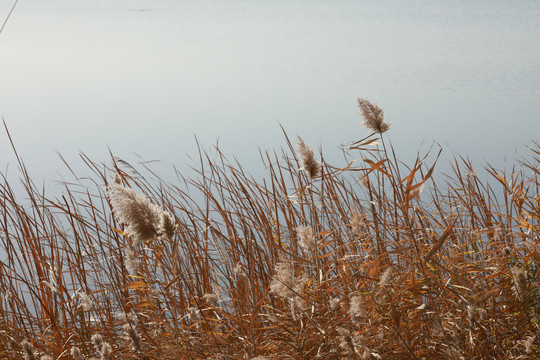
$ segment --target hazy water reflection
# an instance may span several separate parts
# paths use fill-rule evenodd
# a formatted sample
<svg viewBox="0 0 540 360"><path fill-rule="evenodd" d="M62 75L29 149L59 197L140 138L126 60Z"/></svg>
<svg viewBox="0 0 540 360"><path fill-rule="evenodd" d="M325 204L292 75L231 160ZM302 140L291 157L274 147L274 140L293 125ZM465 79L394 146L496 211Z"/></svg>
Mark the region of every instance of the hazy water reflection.
<svg viewBox="0 0 540 360"><path fill-rule="evenodd" d="M284 145L279 123L292 135L299 134L313 146L321 145L329 150L340 144L368 135L359 125L355 99L359 96L379 101L393 125L389 135L400 154L411 161L421 143L441 142L449 155L452 149L481 163L483 159L499 164L519 146L540 136L540 77L540 3L533 1L383 1L223 1L197 0L169 1L115 0L83 2L27 0L19 3L0 39L0 111L15 138L19 151L36 176L53 179L61 164L51 148L56 148L71 162L80 149L97 160L106 160L109 145L115 154L130 160L135 152L145 159L158 159L182 167L188 161L185 154L195 154L194 134L205 147L214 144L218 137L225 154L238 155L247 168L256 167L257 147L272 148ZM2 134L0 164L15 163ZM0 9L2 20L12 3L3 0Z"/></svg>

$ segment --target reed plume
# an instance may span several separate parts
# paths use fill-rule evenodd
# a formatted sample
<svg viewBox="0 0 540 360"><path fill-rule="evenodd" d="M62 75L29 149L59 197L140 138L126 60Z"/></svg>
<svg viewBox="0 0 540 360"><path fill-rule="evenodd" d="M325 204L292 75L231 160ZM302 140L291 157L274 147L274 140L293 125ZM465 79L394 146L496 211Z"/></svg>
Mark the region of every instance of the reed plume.
<svg viewBox="0 0 540 360"><path fill-rule="evenodd" d="M390 124L384 121L384 113L382 109L375 104L366 99L358 98L357 102L363 117L362 126L372 131L377 132L382 134L388 130L390 126Z"/></svg>
<svg viewBox="0 0 540 360"><path fill-rule="evenodd" d="M355 325L361 325L362 321L366 316L366 312L363 297L359 294L351 294L349 313L351 320Z"/></svg>
<svg viewBox="0 0 540 360"><path fill-rule="evenodd" d="M136 328L137 323L135 317L131 314L121 312L116 315L119 320L123 322L122 328L125 333L127 337L131 342L132 349L138 353L141 351L141 337Z"/></svg>
<svg viewBox="0 0 540 360"><path fill-rule="evenodd" d="M111 345L107 342L104 341L102 336L99 334L96 334L92 335L91 340L96 350L100 356L100 360L110 360L112 356L112 349ZM78 353L80 354L80 350ZM77 353L77 351L74 352Z"/></svg>
<svg viewBox="0 0 540 360"><path fill-rule="evenodd" d="M80 304L79 306L85 311L87 311L91 310L92 306L92 301L89 296L89 295L83 292L82 292L79 294Z"/></svg>
<svg viewBox="0 0 540 360"><path fill-rule="evenodd" d="M304 226L300 226L296 228L299 240L298 244L305 253L314 252L317 248L317 243L315 235L310 227Z"/></svg>
<svg viewBox="0 0 540 360"><path fill-rule="evenodd" d="M135 244L140 241L144 242L156 238L159 234L163 211L160 207L152 203L148 197L138 193L134 190L115 183L108 186L107 190L114 213L118 222L125 224L127 233L134 236L136 239ZM164 230L169 232L169 229Z"/></svg>
<svg viewBox="0 0 540 360"><path fill-rule="evenodd" d="M23 350L23 356L24 360L36 360L36 353L31 343L25 340L21 343L21 346Z"/></svg>
<svg viewBox="0 0 540 360"><path fill-rule="evenodd" d="M159 232L160 236L165 240L169 241L172 240L175 230L176 229L173 217L167 212L166 211L162 211L160 215Z"/></svg>
<svg viewBox="0 0 540 360"><path fill-rule="evenodd" d="M298 281L294 274L292 263L284 261L279 261L275 266L275 274L270 285L270 291L275 294L285 299L290 299L294 298L295 294L295 287L297 289Z"/></svg>
<svg viewBox="0 0 540 360"><path fill-rule="evenodd" d="M302 165L301 169L305 171L309 176L312 179L316 178L319 175L321 167L320 168L320 163L315 160L314 153L311 147L310 147L304 142L302 138L298 137L297 148L298 153L299 153Z"/></svg>
<svg viewBox="0 0 540 360"><path fill-rule="evenodd" d="M84 356L82 355L81 350L77 347L73 346L75 347L72 347L70 353L73 358L73 360L84 360Z"/></svg>
<svg viewBox="0 0 540 360"><path fill-rule="evenodd" d="M377 286L378 288L376 295L377 296L379 296L384 293L385 287L390 279L390 276L392 271L391 267L389 267L385 269L385 270L381 276L381 277Z"/></svg>
<svg viewBox="0 0 540 360"><path fill-rule="evenodd" d="M361 356L357 348L355 341L351 335L350 331L342 327L337 327L336 330L339 335L340 345L339 345L342 350L344 355L349 356L346 358L357 358Z"/></svg>
<svg viewBox="0 0 540 360"><path fill-rule="evenodd" d="M536 337L536 335L531 335L533 336L529 336L519 342L523 345L525 353L528 354L528 355L533 353L533 347Z"/></svg>
<svg viewBox="0 0 540 360"><path fill-rule="evenodd" d="M527 297L527 273L519 267L515 266L511 268L511 272L512 278L514 283L512 288L516 296L520 301L524 301Z"/></svg>
<svg viewBox="0 0 540 360"><path fill-rule="evenodd" d="M128 247L126 247L124 253L124 260L126 269L133 275L135 275L139 272L140 266L139 255L132 249Z"/></svg>

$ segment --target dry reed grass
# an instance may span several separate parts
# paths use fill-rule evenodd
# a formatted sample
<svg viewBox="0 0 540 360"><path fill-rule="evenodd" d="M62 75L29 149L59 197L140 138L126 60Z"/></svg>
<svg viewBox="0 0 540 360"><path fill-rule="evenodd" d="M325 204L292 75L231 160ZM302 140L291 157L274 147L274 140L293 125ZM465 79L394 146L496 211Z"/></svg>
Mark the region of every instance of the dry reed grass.
<svg viewBox="0 0 540 360"><path fill-rule="evenodd" d="M349 155L363 160L340 167L314 161L313 151L302 141L299 145L300 159L289 141L289 153L261 153L269 173L261 182L250 177L240 165L228 162L219 150L215 156L201 150L196 178L169 185L151 173L147 177L132 175L126 164L113 157L110 167L82 157L95 177L67 184L63 197L49 199L35 186L20 159L22 181L29 203L23 206L6 179L0 186L1 255L0 270L0 359L22 359L294 359L539 359L539 292L540 146L530 147L530 156L507 173L487 166L488 179L482 181L466 158L454 160L454 175L442 184L432 180L436 159L429 167L427 154L409 168L401 164L382 134L386 130L380 109L362 100L360 106L375 134L349 145Z"/></svg>

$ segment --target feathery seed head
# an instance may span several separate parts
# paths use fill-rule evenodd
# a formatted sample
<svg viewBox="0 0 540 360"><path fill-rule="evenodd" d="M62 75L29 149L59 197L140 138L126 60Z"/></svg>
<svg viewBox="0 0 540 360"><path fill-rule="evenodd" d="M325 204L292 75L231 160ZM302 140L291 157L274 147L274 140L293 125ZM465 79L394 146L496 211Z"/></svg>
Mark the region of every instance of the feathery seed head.
<svg viewBox="0 0 540 360"><path fill-rule="evenodd" d="M117 173L115 174L113 179L114 183L121 185L122 184L122 180L121 176Z"/></svg>
<svg viewBox="0 0 540 360"><path fill-rule="evenodd" d="M358 211L355 209L352 214L351 218L350 225L354 234L359 235L362 233L362 229L366 224L366 217L363 213Z"/></svg>
<svg viewBox="0 0 540 360"><path fill-rule="evenodd" d="M496 239L498 239L502 232L502 229L500 224L497 225L491 228L490 236L492 241Z"/></svg>
<svg viewBox="0 0 540 360"><path fill-rule="evenodd" d="M122 327L127 336L131 341L132 349L137 352L140 352L141 348L141 338L139 334L136 329L136 325L137 321L135 317L131 314L123 312L119 312L114 315L120 320L125 323ZM104 349L102 353L106 350Z"/></svg>
<svg viewBox="0 0 540 360"><path fill-rule="evenodd" d="M537 266L537 268L540 264L540 247L534 239L532 239L524 242L524 244L527 254L531 255Z"/></svg>
<svg viewBox="0 0 540 360"><path fill-rule="evenodd" d="M294 275L294 271L291 264L284 261L279 261L275 266L275 274L270 285L270 292L271 292L285 299L291 299L295 296L294 289L296 285L297 281Z"/></svg>
<svg viewBox="0 0 540 360"><path fill-rule="evenodd" d="M83 310L88 311L92 308L92 302L90 298L86 293L82 292L79 294L80 302L80 306Z"/></svg>
<svg viewBox="0 0 540 360"><path fill-rule="evenodd" d="M168 212L164 211L162 211L160 218L159 228L159 232L162 237L169 241L172 240L175 230L175 223L173 218Z"/></svg>
<svg viewBox="0 0 540 360"><path fill-rule="evenodd" d="M487 313L485 309L480 308L473 305L467 305L467 308L466 306L468 320L470 324L473 324L483 320L486 314Z"/></svg>
<svg viewBox="0 0 540 360"><path fill-rule="evenodd" d="M243 267L241 263L239 262L237 262L233 270L234 274L236 274L238 276L243 276Z"/></svg>
<svg viewBox="0 0 540 360"><path fill-rule="evenodd" d="M135 328L135 325L131 323L127 323L121 327L123 328L123 329L126 334L131 341L132 349L137 352L141 352L141 338L139 334Z"/></svg>
<svg viewBox="0 0 540 360"><path fill-rule="evenodd" d="M532 354L533 350L533 345L536 338L536 335L526 337L523 341L522 339L520 342L524 347L526 349L524 349L526 354Z"/></svg>
<svg viewBox="0 0 540 360"><path fill-rule="evenodd" d="M304 252L314 252L317 248L317 242L312 230L310 227L300 226L296 228L299 239L299 245Z"/></svg>
<svg viewBox="0 0 540 360"><path fill-rule="evenodd" d="M213 293L207 293L203 295L203 297L211 306L215 307L217 306L219 301L219 297L217 294Z"/></svg>
<svg viewBox="0 0 540 360"><path fill-rule="evenodd" d="M25 340L23 342L22 340L21 346L23 350L23 356L24 360L36 360L36 354L33 347L31 343Z"/></svg>
<svg viewBox="0 0 540 360"><path fill-rule="evenodd" d="M100 351L102 343L103 343L103 337L99 334L95 334L91 336L91 341L98 351Z"/></svg>
<svg viewBox="0 0 540 360"><path fill-rule="evenodd" d="M299 153L302 165L301 169L305 171L309 175L312 180L319 175L320 171L320 163L315 160L313 150L298 136L297 149L298 153Z"/></svg>
<svg viewBox="0 0 540 360"><path fill-rule="evenodd" d="M194 307L189 307L186 316L189 321L193 322L197 322L201 320L200 310L199 310Z"/></svg>
<svg viewBox="0 0 540 360"><path fill-rule="evenodd" d="M524 301L527 296L527 272L518 267L514 266L511 270L513 280L514 284L512 288L517 297L520 301Z"/></svg>
<svg viewBox="0 0 540 360"><path fill-rule="evenodd" d="M351 335L350 331L342 327L337 327L336 330L338 332L340 341L340 347L343 349L344 355L352 356L356 356L356 357L360 356L360 354L357 348L357 346L354 340Z"/></svg>
<svg viewBox="0 0 540 360"><path fill-rule="evenodd" d="M340 299L336 297L337 298L331 298L329 301L329 305L331 310L335 311L337 308L340 302Z"/></svg>
<svg viewBox="0 0 540 360"><path fill-rule="evenodd" d="M101 359L102 360L108 360L112 359L112 347L109 343L105 342L102 344L101 353L100 351Z"/></svg>
<svg viewBox="0 0 540 360"><path fill-rule="evenodd" d="M119 312L115 314L115 316L116 318L123 322L131 324L135 324L136 322L136 318L131 314L123 312Z"/></svg>
<svg viewBox="0 0 540 360"><path fill-rule="evenodd" d="M127 247L126 246L125 253L125 266L128 271L133 275L138 273L140 264L139 257L131 248Z"/></svg>
<svg viewBox="0 0 540 360"><path fill-rule="evenodd" d="M366 316L366 312L365 310L363 298L359 295L353 295L351 298L350 303L350 307L348 312L350 316L352 322L358 325Z"/></svg>
<svg viewBox="0 0 540 360"><path fill-rule="evenodd" d="M525 250L526 248L527 252L533 254L533 255L539 253L540 251L540 246L536 244L534 240L528 240L524 242Z"/></svg>
<svg viewBox="0 0 540 360"><path fill-rule="evenodd" d="M388 282L390 278L390 275L392 271L392 269L391 267L387 267L381 276L379 283L379 287L381 288L385 286Z"/></svg>
<svg viewBox="0 0 540 360"><path fill-rule="evenodd" d="M375 104L366 99L358 98L357 102L359 107L361 111L361 114L364 118L361 124L366 128L375 132L382 133L386 132L389 128L391 124L384 122L384 114L382 109Z"/></svg>
<svg viewBox="0 0 540 360"><path fill-rule="evenodd" d="M387 267L381 276L381 277L378 284L377 285L377 290L378 288L376 295L377 297L386 294L386 290L385 287L390 279L390 275L392 271L391 267Z"/></svg>
<svg viewBox="0 0 540 360"><path fill-rule="evenodd" d="M123 186L118 184L110 184L107 188L108 195L115 215L118 221L126 225L126 232L136 237L136 242L150 240L158 235L159 229L158 229L162 212L160 208L151 202L147 196L138 193L132 189Z"/></svg>
<svg viewBox="0 0 540 360"><path fill-rule="evenodd" d="M74 360L84 360L84 358L82 354L80 349L77 347L72 347L70 353Z"/></svg>
<svg viewBox="0 0 540 360"><path fill-rule="evenodd" d="M96 334L92 335L91 340L96 349L96 350L100 355L100 360L109 360L111 359L112 349L111 345L103 340L103 337L99 334ZM80 352L77 348L77 350L80 356ZM72 348L72 352L73 354L73 350Z"/></svg>
<svg viewBox="0 0 540 360"><path fill-rule="evenodd" d="M221 298L221 293L222 289L218 284L214 283L213 285L212 283L212 291L213 292L204 294L203 297L210 305L216 307L218 304Z"/></svg>

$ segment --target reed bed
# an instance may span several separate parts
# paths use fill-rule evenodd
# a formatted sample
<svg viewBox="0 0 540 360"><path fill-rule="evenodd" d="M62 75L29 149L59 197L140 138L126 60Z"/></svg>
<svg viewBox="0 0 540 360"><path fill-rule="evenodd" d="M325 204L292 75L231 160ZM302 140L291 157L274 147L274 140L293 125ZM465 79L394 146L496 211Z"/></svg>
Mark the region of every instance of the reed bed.
<svg viewBox="0 0 540 360"><path fill-rule="evenodd" d="M529 146L529 153L509 170L499 170L487 165L482 178L467 159L455 158L452 176L435 175L439 149L419 156L414 164L401 163L389 140L382 109L367 100L358 99L363 123L372 134L345 147L344 164L329 164L300 138L296 142L285 136L288 146L279 152L261 151L261 160L268 171L262 179L254 179L239 163L229 161L219 149L201 150L195 176L165 183L148 165L133 166L113 157L106 165L81 156L93 175L66 184L62 196L50 198L34 184L19 158L24 196L18 196L5 176L0 188L0 358L5 359L516 359L539 359L540 145Z"/></svg>

